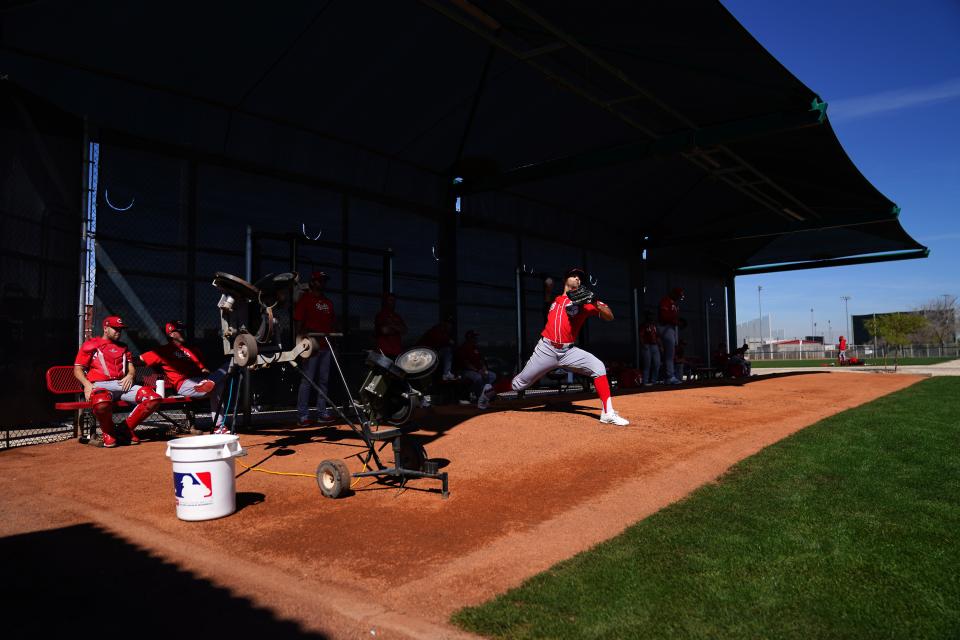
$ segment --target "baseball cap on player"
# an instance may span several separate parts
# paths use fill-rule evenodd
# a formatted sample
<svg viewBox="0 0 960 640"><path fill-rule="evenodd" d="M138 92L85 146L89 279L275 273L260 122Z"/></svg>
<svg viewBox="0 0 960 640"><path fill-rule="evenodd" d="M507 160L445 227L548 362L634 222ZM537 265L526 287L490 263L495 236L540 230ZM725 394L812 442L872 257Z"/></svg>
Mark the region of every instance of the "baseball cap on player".
<svg viewBox="0 0 960 640"><path fill-rule="evenodd" d="M670 293L670 297L676 301L683 300L685 292L683 288L677 287L672 289Z"/></svg>
<svg viewBox="0 0 960 640"><path fill-rule="evenodd" d="M468 330L465 334L465 338L469 340L474 339L479 337L479 333L475 330L470 329L472 330Z"/></svg>
<svg viewBox="0 0 960 640"><path fill-rule="evenodd" d="M165 334L169 336L174 332L178 332L183 333L185 328L183 321L175 320L177 321L166 322L164 329Z"/></svg>
<svg viewBox="0 0 960 640"><path fill-rule="evenodd" d="M122 329L127 327L120 316L109 316L104 319L103 324L104 327L109 327L117 329Z"/></svg>
<svg viewBox="0 0 960 640"><path fill-rule="evenodd" d="M582 268L578 267L573 267L568 269L564 277L565 279L569 278L573 276L578 276L581 280L585 280L587 276L586 272Z"/></svg>
<svg viewBox="0 0 960 640"><path fill-rule="evenodd" d="M319 270L312 272L311 276L311 280L328 280L328 275L326 272Z"/></svg>

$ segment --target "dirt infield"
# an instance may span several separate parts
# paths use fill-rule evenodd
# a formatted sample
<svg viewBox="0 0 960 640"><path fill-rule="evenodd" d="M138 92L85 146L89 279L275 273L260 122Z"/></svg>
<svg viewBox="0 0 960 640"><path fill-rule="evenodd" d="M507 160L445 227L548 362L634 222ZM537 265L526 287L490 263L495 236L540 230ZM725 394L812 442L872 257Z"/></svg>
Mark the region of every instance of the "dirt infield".
<svg viewBox="0 0 960 640"><path fill-rule="evenodd" d="M162 441L108 451L67 442L0 453L0 552L19 575L17 586L4 588L22 605L40 607L32 599L65 599L82 586L102 604L104 591L136 594L136 627L163 630L172 612L190 602L202 602L211 630L278 633L311 637L465 637L445 622L452 611L484 600L563 559L588 548L718 476L733 463L822 418L908 386L922 378L911 376L851 376L817 372L753 378L748 384L687 387L616 396L617 409L633 423L624 429L598 423L598 400L584 396L563 396L502 404L479 416L471 407L442 408L422 418L420 436L431 458L449 461L451 497L445 501L433 490L440 484L422 479L403 492L362 481L353 495L337 501L322 499L313 479L237 471L238 513L220 520L188 524L175 518L170 465ZM276 471L312 473L323 458L345 458L359 450L347 429L276 427L240 437L249 455L239 461ZM56 624L104 623L96 606L73 604ZM134 608L126 605L110 617L119 627ZM359 471L355 457L347 465Z"/></svg>

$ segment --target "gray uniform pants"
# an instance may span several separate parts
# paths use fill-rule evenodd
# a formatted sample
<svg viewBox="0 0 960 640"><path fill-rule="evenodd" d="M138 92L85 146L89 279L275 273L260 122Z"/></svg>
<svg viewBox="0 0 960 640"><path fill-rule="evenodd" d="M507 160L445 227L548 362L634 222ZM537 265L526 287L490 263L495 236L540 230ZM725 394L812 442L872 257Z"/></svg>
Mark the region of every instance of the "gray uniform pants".
<svg viewBox="0 0 960 640"><path fill-rule="evenodd" d="M666 371L666 378L669 380L675 378L674 360L677 341L677 327L674 325L662 325L659 329L661 341L664 349L663 354L663 358Z"/></svg>
<svg viewBox="0 0 960 640"><path fill-rule="evenodd" d="M521 372L513 380L511 385L513 390L518 391L528 388L543 376L554 369L561 368L578 374L595 378L606 375L605 367L600 360L588 352L575 346L570 346L563 349L555 347L543 338L537 344L533 353Z"/></svg>
<svg viewBox="0 0 960 640"><path fill-rule="evenodd" d="M112 395L114 401L122 400L133 404L137 404L136 395L142 385L132 385L125 393L122 389L120 380L109 380L107 381L100 381L92 383L95 388L103 389L109 391Z"/></svg>
<svg viewBox="0 0 960 640"><path fill-rule="evenodd" d="M492 372L488 371L484 374L478 371L472 370L464 370L461 376L471 384L471 390L474 394L479 399L486 384L492 384L496 379L496 375Z"/></svg>
<svg viewBox="0 0 960 640"><path fill-rule="evenodd" d="M191 398L198 397L208 397L210 406L211 420L216 416L219 406L224 385L224 380L230 360L227 360L222 366L205 377L195 377L184 380L177 392L178 395ZM207 394L196 391L196 386L207 379L212 380L215 384L214 389ZM223 417L222 414L219 418L217 426L223 423Z"/></svg>
<svg viewBox="0 0 960 640"><path fill-rule="evenodd" d="M643 384L655 383L659 376L660 366L661 362L660 357L660 347L656 344L642 344Z"/></svg>

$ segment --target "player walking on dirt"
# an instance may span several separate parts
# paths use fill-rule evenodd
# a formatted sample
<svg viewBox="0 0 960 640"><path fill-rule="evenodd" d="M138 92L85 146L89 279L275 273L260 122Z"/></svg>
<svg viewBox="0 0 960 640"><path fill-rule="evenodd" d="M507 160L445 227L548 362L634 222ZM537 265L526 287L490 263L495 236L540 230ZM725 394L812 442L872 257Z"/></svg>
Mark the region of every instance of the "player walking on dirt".
<svg viewBox="0 0 960 640"><path fill-rule="evenodd" d="M585 272L579 268L571 268L565 275L564 292L556 298L550 307L545 327L532 355L521 372L511 381L513 390L520 391L529 387L551 370L561 368L583 375L591 376L602 404L600 419L601 423L625 426L630 422L614 411L609 385L604 364L592 354L575 346L577 335L588 317L597 316L606 321L612 321L615 317L608 305L596 299L592 291L581 284L586 278Z"/></svg>

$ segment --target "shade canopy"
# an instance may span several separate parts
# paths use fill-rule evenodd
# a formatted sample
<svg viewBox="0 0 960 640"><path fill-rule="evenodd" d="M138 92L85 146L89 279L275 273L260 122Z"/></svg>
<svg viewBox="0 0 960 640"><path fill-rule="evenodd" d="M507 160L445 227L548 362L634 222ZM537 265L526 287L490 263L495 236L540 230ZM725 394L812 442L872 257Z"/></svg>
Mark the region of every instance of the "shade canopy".
<svg viewBox="0 0 960 640"><path fill-rule="evenodd" d="M63 1L5 3L0 70L8 80L97 125L100 136L198 157L206 161L324 185L440 219L454 215L460 225L505 229L647 259L657 268L688 268L726 274L882 259L926 256L927 250L903 231L898 208L861 175L836 139L821 99L783 67L718 2L665 2L661 3L425 0L421 2L289 1L275 4L167 2L73 2Z"/></svg>

